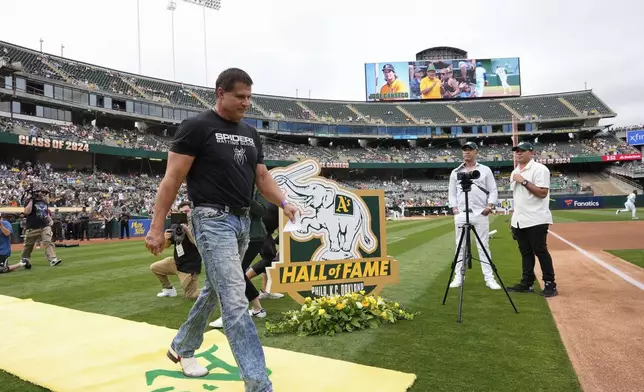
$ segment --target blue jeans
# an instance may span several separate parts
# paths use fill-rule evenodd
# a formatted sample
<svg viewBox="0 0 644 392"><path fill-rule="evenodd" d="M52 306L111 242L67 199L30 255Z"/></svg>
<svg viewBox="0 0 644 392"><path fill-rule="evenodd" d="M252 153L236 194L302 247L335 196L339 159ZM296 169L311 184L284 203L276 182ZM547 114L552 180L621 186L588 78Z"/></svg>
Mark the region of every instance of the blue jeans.
<svg viewBox="0 0 644 392"><path fill-rule="evenodd" d="M186 358L194 356L194 352L202 345L204 333L211 315L218 301L221 305L221 309L224 331L236 361L247 392L272 392L272 386L267 374L264 352L254 323L248 312L249 303L245 295L245 282L240 255L244 254L248 245L250 222L249 217L240 217L207 207L197 207L192 211L191 218L192 229L198 248L203 260L206 277L204 287L189 313L187 320L180 328L172 343L172 347L179 356Z"/></svg>

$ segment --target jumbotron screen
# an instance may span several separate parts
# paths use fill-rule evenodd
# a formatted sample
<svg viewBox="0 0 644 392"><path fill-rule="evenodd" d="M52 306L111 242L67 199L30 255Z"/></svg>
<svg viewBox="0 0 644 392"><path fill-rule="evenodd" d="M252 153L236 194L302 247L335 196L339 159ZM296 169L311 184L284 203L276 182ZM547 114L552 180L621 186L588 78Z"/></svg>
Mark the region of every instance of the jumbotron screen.
<svg viewBox="0 0 644 392"><path fill-rule="evenodd" d="M365 63L366 101L442 100L521 96L519 58L493 58L491 59L443 60L377 63Z"/></svg>

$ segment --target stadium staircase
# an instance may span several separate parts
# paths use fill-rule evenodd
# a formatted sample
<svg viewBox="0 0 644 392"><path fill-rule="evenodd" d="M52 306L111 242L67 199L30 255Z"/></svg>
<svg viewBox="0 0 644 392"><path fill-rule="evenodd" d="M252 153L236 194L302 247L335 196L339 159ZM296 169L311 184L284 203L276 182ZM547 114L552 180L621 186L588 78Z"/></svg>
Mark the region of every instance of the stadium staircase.
<svg viewBox="0 0 644 392"><path fill-rule="evenodd" d="M410 113L400 105L397 105L396 108L403 113L409 118L416 124L421 125L420 121L418 120ZM432 123L433 125L433 120Z"/></svg>
<svg viewBox="0 0 644 392"><path fill-rule="evenodd" d="M263 108L255 101L251 99L252 104L253 108L260 112L264 117L268 118L272 117L269 112L268 112Z"/></svg>
<svg viewBox="0 0 644 392"><path fill-rule="evenodd" d="M183 90L187 92L201 103L204 107L209 108L213 108L213 106L207 100L202 97L196 92L184 86Z"/></svg>
<svg viewBox="0 0 644 392"><path fill-rule="evenodd" d="M76 84L77 81L66 72L61 69L50 64L46 56L42 56L42 62L49 68L64 79L67 83L74 84Z"/></svg>
<svg viewBox="0 0 644 392"><path fill-rule="evenodd" d="M469 119L452 106L451 105L447 105L448 108L453 111L456 115L467 123L471 122L470 121Z"/></svg>
<svg viewBox="0 0 644 392"><path fill-rule="evenodd" d="M558 98L558 99L561 103L567 107L574 113L578 116L580 117L584 117L583 113L582 113L570 103L563 98L561 97Z"/></svg>
<svg viewBox="0 0 644 392"><path fill-rule="evenodd" d="M120 79L135 91L144 98L149 100L153 100L152 97L147 94L140 88L134 83L129 80L128 79L128 78L122 76Z"/></svg>
<svg viewBox="0 0 644 392"><path fill-rule="evenodd" d="M514 117L518 119L522 118L522 116L508 105L506 103L502 102L500 102L500 106L501 106L510 112Z"/></svg>
<svg viewBox="0 0 644 392"><path fill-rule="evenodd" d="M360 118L366 119L367 118L350 104L346 104L347 108L357 115Z"/></svg>
<svg viewBox="0 0 644 392"><path fill-rule="evenodd" d="M586 173L580 175L580 183L588 183L591 187L593 191L594 195L598 196L619 195L624 193L621 188L617 186L611 181L609 176L598 173Z"/></svg>
<svg viewBox="0 0 644 392"><path fill-rule="evenodd" d="M301 107L304 111L308 112L309 116L310 116L317 121L319 121L319 119L313 110L310 109L301 102L297 100L296 104Z"/></svg>

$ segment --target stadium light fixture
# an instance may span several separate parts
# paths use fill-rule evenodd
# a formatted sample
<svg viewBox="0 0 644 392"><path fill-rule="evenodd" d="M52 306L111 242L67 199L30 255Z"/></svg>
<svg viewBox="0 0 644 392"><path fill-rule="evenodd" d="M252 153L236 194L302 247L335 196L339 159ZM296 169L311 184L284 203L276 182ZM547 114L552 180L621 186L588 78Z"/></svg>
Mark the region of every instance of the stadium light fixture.
<svg viewBox="0 0 644 392"><path fill-rule="evenodd" d="M171 11L171 20L172 42L172 54L173 76L173 81L176 81L176 77L175 54L175 44L174 21L174 12L176 9L176 2L171 0L170 0L167 7L168 10Z"/></svg>
<svg viewBox="0 0 644 392"><path fill-rule="evenodd" d="M202 7L203 19L204 45L204 53L206 76L206 85L207 87L209 82L209 78L208 59L207 43L206 24L206 8L218 11L221 9L221 0L182 0L182 1L190 4L197 5Z"/></svg>

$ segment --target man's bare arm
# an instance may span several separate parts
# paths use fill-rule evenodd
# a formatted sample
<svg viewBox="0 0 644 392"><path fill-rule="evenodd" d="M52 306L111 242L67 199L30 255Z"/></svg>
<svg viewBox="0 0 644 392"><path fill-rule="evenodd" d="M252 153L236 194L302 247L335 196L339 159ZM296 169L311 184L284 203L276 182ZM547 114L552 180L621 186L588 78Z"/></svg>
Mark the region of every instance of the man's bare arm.
<svg viewBox="0 0 644 392"><path fill-rule="evenodd" d="M165 175L159 186L156 197L154 207L154 213L151 225L151 230L163 230L165 219L172 205L176 198L178 190L185 179L194 161L195 157L187 155L179 154L169 151Z"/></svg>
<svg viewBox="0 0 644 392"><path fill-rule="evenodd" d="M264 164L258 164L256 170L256 184L257 188L262 195L271 203L277 206L281 206L281 202L285 200L283 193Z"/></svg>
<svg viewBox="0 0 644 392"><path fill-rule="evenodd" d="M33 205L33 199L29 201L29 202L25 207L23 211L23 212L25 215L29 215L32 211Z"/></svg>
<svg viewBox="0 0 644 392"><path fill-rule="evenodd" d="M525 187L529 191L536 196L543 199L543 198L547 197L549 190L548 188L542 188L537 186L530 182L528 182Z"/></svg>

